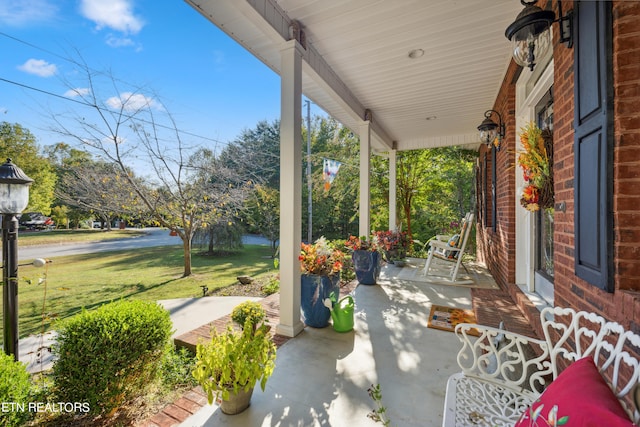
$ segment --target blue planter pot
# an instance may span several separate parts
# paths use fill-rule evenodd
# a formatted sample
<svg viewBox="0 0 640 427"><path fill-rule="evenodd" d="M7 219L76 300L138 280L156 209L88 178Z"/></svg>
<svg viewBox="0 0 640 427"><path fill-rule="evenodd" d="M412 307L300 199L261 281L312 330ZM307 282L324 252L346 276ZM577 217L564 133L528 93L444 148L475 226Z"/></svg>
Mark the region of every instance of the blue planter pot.
<svg viewBox="0 0 640 427"><path fill-rule="evenodd" d="M380 272L381 264L380 254L376 251L357 250L353 252L352 257L356 278L360 284L369 285L375 285Z"/></svg>
<svg viewBox="0 0 640 427"><path fill-rule="evenodd" d="M326 307L323 302L333 291L337 299L339 297L340 287L339 288L340 275L336 274L331 276L304 274L301 277L301 310L304 323L308 326L318 328L322 328L328 326L331 315L330 309Z"/></svg>

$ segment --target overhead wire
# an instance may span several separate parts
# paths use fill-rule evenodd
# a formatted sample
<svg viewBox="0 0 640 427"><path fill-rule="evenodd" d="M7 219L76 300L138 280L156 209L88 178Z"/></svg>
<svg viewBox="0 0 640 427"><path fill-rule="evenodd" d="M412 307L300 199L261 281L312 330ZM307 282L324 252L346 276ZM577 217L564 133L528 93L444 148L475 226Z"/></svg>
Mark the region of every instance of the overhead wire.
<svg viewBox="0 0 640 427"><path fill-rule="evenodd" d="M84 100L75 99L58 94L39 88L4 78L0 76L0 81L27 89L33 91L68 101L74 102L81 105L97 109L104 112L115 113L115 112L99 105L90 103ZM85 67L90 71L96 73L104 74L90 68L84 64L41 47L29 42L8 34L0 30L0 36L2 36L46 53L78 66ZM147 124L151 124L158 127L173 131L177 130L180 133L186 135L221 144L225 144L229 143L213 138L204 136L188 131L178 129L174 127L151 122L147 120L136 117L133 115L121 114L128 119L134 119ZM116 80L133 87L131 83L116 78Z"/></svg>
<svg viewBox="0 0 640 427"><path fill-rule="evenodd" d="M90 103L86 101L68 97L22 83L0 77L0 81L11 84L33 91L64 100L73 102L85 106L97 109L104 112L115 113L116 112L95 104ZM86 65L72 59L59 54L32 43L6 33L0 30L0 36L7 38L35 49L41 51L78 66L87 68L90 72L105 74L93 69ZM186 135L221 144L228 144L228 142L182 130L169 126L160 124L136 117L133 115L121 114L128 119L134 119L144 123L149 124L172 131L178 130L179 133ZM343 165L358 169L360 167L347 163L341 162ZM130 83L120 79L115 79L130 86L135 86ZM320 154L317 155L311 154L314 158L327 157Z"/></svg>
<svg viewBox="0 0 640 427"><path fill-rule="evenodd" d="M88 107L94 108L104 112L112 113L116 113L116 111L110 110L104 107L81 100L68 97L22 83L7 79L0 76L0 81L18 86L27 89L75 103ZM165 129L173 131L178 130L179 133L195 137L217 143L223 144L227 144L227 142L204 136L187 131L174 128L168 125L164 125L131 115L122 113L122 116L128 119L134 119L140 122L148 124Z"/></svg>

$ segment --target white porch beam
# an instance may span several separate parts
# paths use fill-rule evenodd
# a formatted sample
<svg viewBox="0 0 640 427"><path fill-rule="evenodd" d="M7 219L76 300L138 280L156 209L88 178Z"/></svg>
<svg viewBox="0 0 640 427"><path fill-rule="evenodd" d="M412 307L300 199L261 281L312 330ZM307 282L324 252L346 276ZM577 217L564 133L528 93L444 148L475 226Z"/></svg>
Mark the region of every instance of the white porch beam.
<svg viewBox="0 0 640 427"><path fill-rule="evenodd" d="M388 230L396 230L397 226L397 216L396 207L397 205L396 200L397 196L396 179L396 150L393 149L389 151L389 226Z"/></svg>
<svg viewBox="0 0 640 427"><path fill-rule="evenodd" d="M406 150L432 148L455 146L460 146L471 149L476 150L479 148L480 142L478 132L474 132L474 133L443 136L412 139L405 140L399 143L398 149L402 151Z"/></svg>
<svg viewBox="0 0 640 427"><path fill-rule="evenodd" d="M370 162L371 146L370 142L371 138L371 121L364 121L360 127L360 152L359 185L359 236L368 236L370 233Z"/></svg>
<svg viewBox="0 0 640 427"><path fill-rule="evenodd" d="M346 111L350 112L355 121L364 119L366 109L353 94L342 80L338 76L311 44L309 44L304 57L306 66L304 68L305 73L313 79L318 86L333 97L336 102ZM378 141L387 149L391 149L393 143L392 139L387 133L375 120L375 111L373 111L374 118L370 122L371 131L376 136Z"/></svg>
<svg viewBox="0 0 640 427"><path fill-rule="evenodd" d="M334 99L339 104L357 120L363 120L365 113L365 108L362 104L324 59L307 38L303 56L305 67L304 71L318 84L324 88ZM239 8L248 14L256 14L261 18L251 20L273 39L280 37L284 40L289 40L291 36L290 29L293 21L279 5L275 0L248 0L244 1L232 0L237 2ZM378 140L387 148L392 148L392 139L385 130L374 119L371 124L372 131ZM319 106L324 107L321 103L314 100Z"/></svg>
<svg viewBox="0 0 640 427"><path fill-rule="evenodd" d="M293 338L305 328L300 318L301 278L298 256L300 252L301 232L302 164L301 107L302 96L301 85L301 66L303 49L297 41L293 40L286 43L281 51L281 111L280 134L280 278L280 322L276 327L276 333Z"/></svg>

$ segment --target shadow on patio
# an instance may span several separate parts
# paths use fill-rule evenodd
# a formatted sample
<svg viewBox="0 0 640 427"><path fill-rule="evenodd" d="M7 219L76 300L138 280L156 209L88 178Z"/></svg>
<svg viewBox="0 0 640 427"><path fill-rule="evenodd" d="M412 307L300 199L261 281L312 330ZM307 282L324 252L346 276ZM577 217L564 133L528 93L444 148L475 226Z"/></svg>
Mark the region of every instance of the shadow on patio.
<svg viewBox="0 0 640 427"><path fill-rule="evenodd" d="M456 286L437 281L430 283L418 272L425 261L416 259L403 268L388 265L384 267L377 286L359 285L352 291L356 302L354 331L342 334L336 332L330 327L321 329L307 328L296 339L284 340L278 350L277 367L264 392L256 388L249 409L239 415L229 416L222 414L215 405L206 405L182 423L186 426L371 426L378 425L366 416L375 407L366 390L373 384L380 384L387 412L394 426L441 426L446 379L458 370L455 358L460 345L453 333L427 328L430 308L433 304L472 309L472 285ZM469 264L469 274L483 283L476 283L491 295L500 292L485 269L476 264ZM264 300L270 311L271 323L277 322L277 294Z"/></svg>

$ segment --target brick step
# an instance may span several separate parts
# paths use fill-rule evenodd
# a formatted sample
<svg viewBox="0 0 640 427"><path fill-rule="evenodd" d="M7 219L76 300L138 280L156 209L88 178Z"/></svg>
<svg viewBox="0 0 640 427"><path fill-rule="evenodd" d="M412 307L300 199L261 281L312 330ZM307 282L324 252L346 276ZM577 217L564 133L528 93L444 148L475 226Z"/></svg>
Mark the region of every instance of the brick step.
<svg viewBox="0 0 640 427"><path fill-rule="evenodd" d="M507 292L497 289L483 289L475 288L471 290L472 298L472 304L476 317L477 323L493 327L499 327L500 322L504 322L504 328L508 331L535 338L538 338L530 323L519 307L513 300Z"/></svg>

